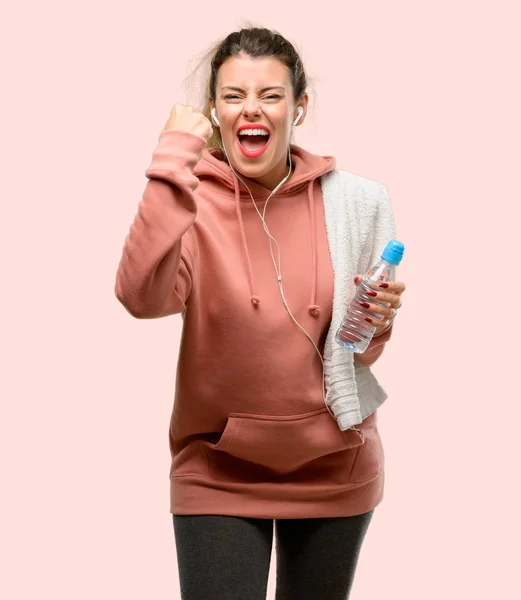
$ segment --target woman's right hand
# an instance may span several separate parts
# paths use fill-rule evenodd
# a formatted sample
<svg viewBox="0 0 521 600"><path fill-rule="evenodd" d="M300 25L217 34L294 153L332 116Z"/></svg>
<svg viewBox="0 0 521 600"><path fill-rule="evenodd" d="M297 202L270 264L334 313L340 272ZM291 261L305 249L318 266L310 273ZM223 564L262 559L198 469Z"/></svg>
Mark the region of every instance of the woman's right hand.
<svg viewBox="0 0 521 600"><path fill-rule="evenodd" d="M212 134L213 130L211 123L202 113L195 108L189 105L175 104L171 111L169 118L165 125L163 131L170 129L183 131L197 135L208 141Z"/></svg>

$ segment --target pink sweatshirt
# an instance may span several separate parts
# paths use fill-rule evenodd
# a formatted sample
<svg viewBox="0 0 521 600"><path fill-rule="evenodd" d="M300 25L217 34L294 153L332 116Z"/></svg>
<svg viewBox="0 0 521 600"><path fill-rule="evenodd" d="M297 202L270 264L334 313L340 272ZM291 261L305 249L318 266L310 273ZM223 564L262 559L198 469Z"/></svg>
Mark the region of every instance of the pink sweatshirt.
<svg viewBox="0 0 521 600"><path fill-rule="evenodd" d="M377 410L358 425L366 437L364 444L354 430L341 431L325 405L322 394L322 364L313 345L288 314L281 297L267 235L248 192L226 163L221 149L205 147L205 139L184 131L170 130L162 132L145 176L149 178L136 216L125 242L115 282L115 295L134 318L157 318L181 312L183 325L170 430L170 513L175 514L216 514L269 518L333 517L359 514L375 507L383 498L384 454L377 426ZM335 158L317 155L291 144L294 174L269 200L265 218L271 233L279 244L285 297L294 316L312 337L322 353L331 318L334 280L328 245L319 177L337 167ZM370 365L379 357L393 328L373 339L367 351L355 359ZM245 176L261 215L270 191ZM274 257L277 262L277 247L272 241Z"/></svg>

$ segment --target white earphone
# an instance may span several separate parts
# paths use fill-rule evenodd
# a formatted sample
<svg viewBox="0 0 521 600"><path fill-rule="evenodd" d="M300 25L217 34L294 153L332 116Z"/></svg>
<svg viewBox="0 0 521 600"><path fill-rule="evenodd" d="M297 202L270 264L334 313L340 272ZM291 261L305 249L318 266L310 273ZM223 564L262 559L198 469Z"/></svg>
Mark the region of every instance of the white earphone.
<svg viewBox="0 0 521 600"><path fill-rule="evenodd" d="M298 109L298 115L294 121L292 126L295 126L301 118L304 112L303 106L299 106ZM216 115L216 111L215 107L211 109L211 114L213 122L214 120L215 125L220 126L219 120L218 119Z"/></svg>
<svg viewBox="0 0 521 600"><path fill-rule="evenodd" d="M299 106L298 109L298 115L294 121L293 124L293 126L295 126L301 118L304 112L304 110L302 106Z"/></svg>

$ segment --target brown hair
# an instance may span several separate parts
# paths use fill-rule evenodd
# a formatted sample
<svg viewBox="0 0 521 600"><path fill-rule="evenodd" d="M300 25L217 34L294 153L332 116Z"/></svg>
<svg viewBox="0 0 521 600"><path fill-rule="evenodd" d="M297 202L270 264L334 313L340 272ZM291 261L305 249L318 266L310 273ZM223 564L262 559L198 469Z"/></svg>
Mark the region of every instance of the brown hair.
<svg viewBox="0 0 521 600"><path fill-rule="evenodd" d="M308 81L300 55L292 44L277 31L255 26L250 24L220 40L204 53L203 57L195 71L188 78L192 78L203 63L207 62L206 72L202 86L204 90L201 112L211 121L213 128L213 133L207 142L206 147L216 147L223 148L220 128L216 126L211 119L211 101L215 101L217 76L220 67L231 57L244 56L253 58L274 57L288 68L293 91L293 96L296 104L300 101L307 89Z"/></svg>

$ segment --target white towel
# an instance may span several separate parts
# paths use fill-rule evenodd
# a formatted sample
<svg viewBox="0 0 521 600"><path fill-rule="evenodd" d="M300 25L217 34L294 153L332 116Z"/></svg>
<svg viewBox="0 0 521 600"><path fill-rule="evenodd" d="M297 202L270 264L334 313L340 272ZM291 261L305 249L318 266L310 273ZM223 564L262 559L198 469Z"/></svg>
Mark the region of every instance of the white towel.
<svg viewBox="0 0 521 600"><path fill-rule="evenodd" d="M327 235L334 273L334 290L332 322L325 342L324 355L326 402L333 412L341 430L345 430L359 423L378 408L388 396L375 377L370 368L354 361L353 353L339 344L334 337L341 324L347 307L356 293L356 286L352 278L358 273L363 274L378 261L388 242L395 238L395 224L389 194L385 185L352 173L338 169L323 175L320 179L323 195Z"/></svg>

